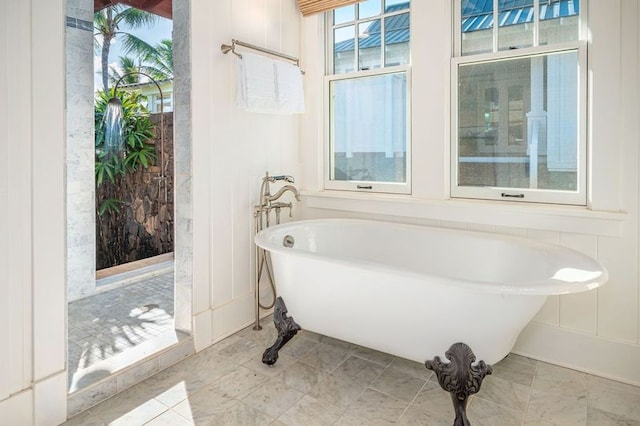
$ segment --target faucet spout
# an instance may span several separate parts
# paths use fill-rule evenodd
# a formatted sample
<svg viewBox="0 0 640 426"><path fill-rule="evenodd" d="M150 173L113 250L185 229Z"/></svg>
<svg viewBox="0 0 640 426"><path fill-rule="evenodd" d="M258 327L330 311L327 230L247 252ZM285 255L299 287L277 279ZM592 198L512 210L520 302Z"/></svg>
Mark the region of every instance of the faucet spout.
<svg viewBox="0 0 640 426"><path fill-rule="evenodd" d="M280 198L284 193L288 191L292 192L294 196L297 201L300 201L300 196L298 190L292 185L286 185L282 187L281 187L275 194L267 196L267 201L271 202L276 200Z"/></svg>

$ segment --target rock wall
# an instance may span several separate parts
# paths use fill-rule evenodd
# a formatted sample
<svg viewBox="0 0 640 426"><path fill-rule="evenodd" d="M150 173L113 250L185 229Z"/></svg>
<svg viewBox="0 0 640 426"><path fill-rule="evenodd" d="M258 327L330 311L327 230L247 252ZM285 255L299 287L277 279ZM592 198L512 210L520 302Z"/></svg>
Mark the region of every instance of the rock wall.
<svg viewBox="0 0 640 426"><path fill-rule="evenodd" d="M96 214L97 239L96 250L96 269L102 269L174 251L174 226L173 162L173 112L166 112L164 116L164 143L160 138L160 114L152 114L151 119L154 124L156 136L151 142L156 146L156 163L146 169L141 169L122 178L114 194L105 194L105 188L98 188L96 195L98 200L114 196L124 202L119 213L101 216Z"/></svg>

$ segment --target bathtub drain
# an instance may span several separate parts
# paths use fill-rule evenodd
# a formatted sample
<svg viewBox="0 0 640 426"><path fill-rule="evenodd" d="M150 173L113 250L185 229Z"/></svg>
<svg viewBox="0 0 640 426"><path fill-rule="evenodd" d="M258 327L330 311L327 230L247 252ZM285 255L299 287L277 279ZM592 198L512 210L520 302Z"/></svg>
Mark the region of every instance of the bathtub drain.
<svg viewBox="0 0 640 426"><path fill-rule="evenodd" d="M289 235L286 235L283 240L283 246L288 248L292 248L293 247L295 242L293 236Z"/></svg>

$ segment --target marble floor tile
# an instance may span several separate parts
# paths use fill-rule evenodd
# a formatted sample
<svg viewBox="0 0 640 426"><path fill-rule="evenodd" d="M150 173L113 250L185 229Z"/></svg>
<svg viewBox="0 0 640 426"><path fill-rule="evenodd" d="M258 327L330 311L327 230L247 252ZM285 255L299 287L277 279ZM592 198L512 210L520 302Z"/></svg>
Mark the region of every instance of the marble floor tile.
<svg viewBox="0 0 640 426"><path fill-rule="evenodd" d="M279 353L278 359L276 363L272 365L267 365L262 362L262 353L243 364L243 366L268 377L274 377L280 375L284 371L285 371L298 362L298 360L292 357L282 353Z"/></svg>
<svg viewBox="0 0 640 426"><path fill-rule="evenodd" d="M267 414L255 409L248 405L242 402L238 402L238 403L225 410L224 412L214 418L207 424L213 426L236 426L240 425L247 426L260 426L273 425L274 419Z"/></svg>
<svg viewBox="0 0 640 426"><path fill-rule="evenodd" d="M564 394L558 392L556 385L554 392L549 392L533 389L528 404L525 420L529 421L542 420L561 425L582 425L586 424L587 410L587 402L586 391L583 393L577 393L573 390Z"/></svg>
<svg viewBox="0 0 640 426"><path fill-rule="evenodd" d="M609 413L614 414L618 417L639 422L640 422L640 389L632 386L612 381L607 379L590 376L589 381L588 406Z"/></svg>
<svg viewBox="0 0 640 426"><path fill-rule="evenodd" d="M412 403L411 406L427 413L435 418L442 419L454 419L455 417L450 395L442 390L439 384L431 381L428 381Z"/></svg>
<svg viewBox="0 0 640 426"><path fill-rule="evenodd" d="M246 404L275 418L279 416L287 410L305 395L305 394L287 385L277 379L273 379L262 384L242 399Z"/></svg>
<svg viewBox="0 0 640 426"><path fill-rule="evenodd" d="M262 346L271 326L264 324L265 334L255 335L246 329L185 359L68 421L67 426L93 426L115 424L160 426L165 425L312 425L376 425L397 423L401 425L452 425L454 416L450 395L441 389L435 376L420 363L395 357L317 334L302 331L291 341L290 351L283 350L276 365L270 368L261 363ZM480 392L470 397L467 412L472 425L509 426L513 425L542 426L640 426L640 388L597 377L511 354L494 366L494 373L483 381Z"/></svg>
<svg viewBox="0 0 640 426"><path fill-rule="evenodd" d="M217 353L232 360L237 364L243 364L255 357L262 354L265 348L254 341L243 337L234 335L223 340Z"/></svg>
<svg viewBox="0 0 640 426"><path fill-rule="evenodd" d="M510 381L496 375L491 375L484 378L479 391L476 395L484 400L489 401L495 404L501 405L517 411L523 413L526 409L531 390L531 386L526 386L516 382Z"/></svg>
<svg viewBox="0 0 640 426"><path fill-rule="evenodd" d="M375 350L359 346L354 349L352 355L377 363L386 367L393 361L394 357L395 356Z"/></svg>
<svg viewBox="0 0 640 426"><path fill-rule="evenodd" d="M376 390L370 388L365 390L351 406L347 408L346 413L378 424L391 424L396 423L407 407L407 402L399 400L391 396L382 393Z"/></svg>
<svg viewBox="0 0 640 426"><path fill-rule="evenodd" d="M408 374L396 368L388 368L369 386L372 388L394 397L408 402L412 402L427 381Z"/></svg>
<svg viewBox="0 0 640 426"><path fill-rule="evenodd" d="M507 357L492 366L493 372L492 376L496 377L525 386L531 386L537 369L537 361L513 354L509 354Z"/></svg>
<svg viewBox="0 0 640 426"><path fill-rule="evenodd" d="M247 327L236 334L236 336L245 338L254 342L264 350L273 344L277 338L277 332L270 317L261 320L262 330L253 330L253 325Z"/></svg>
<svg viewBox="0 0 640 426"><path fill-rule="evenodd" d="M582 395L586 393L588 382L588 375L577 371L542 362L538 362L536 372L534 377L533 388L540 391L553 393Z"/></svg>
<svg viewBox="0 0 640 426"><path fill-rule="evenodd" d="M314 348L301 359L303 362L330 372L332 371L345 360L349 357L350 353L343 348L328 344L323 343Z"/></svg>
<svg viewBox="0 0 640 426"><path fill-rule="evenodd" d="M332 377L330 373L326 371L302 362L298 362L281 372L279 377L286 385L296 389L304 393L309 393L313 387L322 381L329 381L329 378Z"/></svg>
<svg viewBox="0 0 640 426"><path fill-rule="evenodd" d="M207 387L195 393L172 408L172 410L181 416L197 425L208 425L227 411L235 408L233 407L242 402L229 396L224 395L212 387Z"/></svg>
<svg viewBox="0 0 640 426"><path fill-rule="evenodd" d="M292 357L299 359L303 357L318 346L320 342L312 337L308 337L308 335L301 335L299 333L291 340L280 350L280 354L285 354Z"/></svg>
<svg viewBox="0 0 640 426"><path fill-rule="evenodd" d="M369 383L376 379L385 369L385 367L374 362L352 355L345 360L334 370L334 374L339 375L344 375L362 380Z"/></svg>
<svg viewBox="0 0 640 426"><path fill-rule="evenodd" d="M435 416L427 411L416 406L409 406L402 415L396 424L403 426L451 426L453 419L451 418L439 418Z"/></svg>
<svg viewBox="0 0 640 426"><path fill-rule="evenodd" d="M149 422L144 424L147 426L191 426L195 424L192 420L188 420L181 416L177 413L171 410L167 410Z"/></svg>
<svg viewBox="0 0 640 426"><path fill-rule="evenodd" d="M618 414L600 410L592 407L588 407L587 412L587 426L640 426L640 421L627 418Z"/></svg>
<svg viewBox="0 0 640 426"><path fill-rule="evenodd" d="M346 408L352 403L364 392L368 385L368 381L362 381L358 379L332 374L322 374L318 376L318 380L308 393L310 395L317 399L342 408Z"/></svg>
<svg viewBox="0 0 640 426"><path fill-rule="evenodd" d="M268 380L268 377L243 366L239 366L228 374L215 381L210 387L223 395L238 399L241 399L256 389L260 385Z"/></svg>
<svg viewBox="0 0 640 426"><path fill-rule="evenodd" d="M344 414L333 424L336 426L366 426L371 424L370 422L364 419L359 418L350 414Z"/></svg>
<svg viewBox="0 0 640 426"><path fill-rule="evenodd" d="M352 343L337 339L332 337L326 336L321 336L320 342L326 345L341 349L345 352L349 354L353 353L353 352L361 347Z"/></svg>
<svg viewBox="0 0 640 426"><path fill-rule="evenodd" d="M390 364L390 368L396 369L407 374L426 381L430 379L433 375L433 371L426 369L426 368L424 363L417 362L398 357L394 357L394 358Z"/></svg>
<svg viewBox="0 0 640 426"><path fill-rule="evenodd" d="M342 414L343 410L337 407L318 400L308 395L306 395L281 415L278 420L284 424L292 426L297 426L301 425L310 426L322 426L334 424Z"/></svg>
<svg viewBox="0 0 640 426"><path fill-rule="evenodd" d="M107 409L103 410L98 409L93 411L96 415L110 425L117 426L126 426L134 424L143 424L150 421L167 410L166 406L154 399L149 399L141 403L128 404L126 405L121 402Z"/></svg>
<svg viewBox="0 0 640 426"><path fill-rule="evenodd" d="M504 406L492 403L477 396L470 401L467 410L467 414L470 421L473 425L482 426L511 425L519 425L523 422L524 411L520 410L516 411Z"/></svg>

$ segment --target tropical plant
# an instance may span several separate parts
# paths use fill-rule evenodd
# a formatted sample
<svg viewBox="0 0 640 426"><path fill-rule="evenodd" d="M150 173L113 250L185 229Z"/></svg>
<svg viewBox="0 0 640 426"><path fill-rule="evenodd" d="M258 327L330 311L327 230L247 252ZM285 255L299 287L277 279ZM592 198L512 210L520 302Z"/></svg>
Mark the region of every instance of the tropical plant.
<svg viewBox="0 0 640 426"><path fill-rule="evenodd" d="M166 39L161 41L150 50L138 50L136 51L143 59L140 70L148 74L158 81L169 80L173 80L173 51L172 40Z"/></svg>
<svg viewBox="0 0 640 426"><path fill-rule="evenodd" d="M155 146L148 141L155 135L148 110L141 103L142 97L138 92L118 90L117 97L122 105L124 150L122 155L112 155L104 149L105 135L104 116L110 100L114 95L113 87L108 92L98 91L95 101L95 146L96 150L95 161L96 203L96 240L98 248L100 267L107 267L123 263L127 240L125 231L127 227L127 209L121 207L131 205L130 192L126 177L134 171L151 166L156 161Z"/></svg>
<svg viewBox="0 0 640 426"><path fill-rule="evenodd" d="M127 56L119 56L119 63L117 67L112 65L109 68L109 81L114 87L119 81L123 84L136 84L141 82L142 74L138 73L141 71L141 64L136 64L135 59Z"/></svg>
<svg viewBox="0 0 640 426"><path fill-rule="evenodd" d="M104 117L109 100L114 96L114 88L107 92L101 91L97 93L95 104L95 112L96 184L101 185L107 178L111 183L115 182L116 176L125 174L129 171L134 171L141 167L147 168L156 158L154 146L147 141L154 136L153 125L150 119L148 110L143 106L142 97L137 91L118 91L117 96L122 105L123 123L123 137L125 150L122 156L108 154L104 148L105 136Z"/></svg>
<svg viewBox="0 0 640 426"><path fill-rule="evenodd" d="M133 50L137 51L146 49L154 50L148 43L132 34L120 30L120 25L125 23L128 28L134 29L152 25L157 21L158 17L150 13L137 9L124 6L120 4L113 4L99 11L94 14L94 28L95 32L94 37L96 43L96 47L100 49L101 53L103 91L107 91L109 81L108 77L109 71L108 65L110 48L113 41L116 36L122 36L122 43L124 54Z"/></svg>

